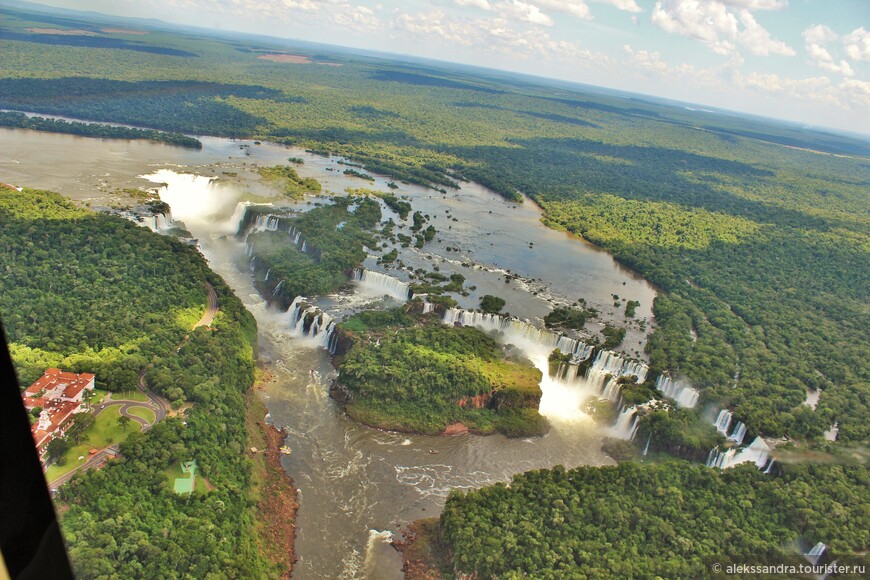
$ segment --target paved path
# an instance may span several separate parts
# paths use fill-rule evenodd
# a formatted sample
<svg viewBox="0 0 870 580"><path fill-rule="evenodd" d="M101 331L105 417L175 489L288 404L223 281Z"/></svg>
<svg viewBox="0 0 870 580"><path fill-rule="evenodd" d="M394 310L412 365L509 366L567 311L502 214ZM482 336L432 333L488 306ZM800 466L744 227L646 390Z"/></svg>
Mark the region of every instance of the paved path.
<svg viewBox="0 0 870 580"><path fill-rule="evenodd" d="M115 444L100 450L89 458L87 458L85 462L63 475L48 483L52 496L60 486L64 484L78 472L104 465L110 459L116 457L119 453L119 446Z"/></svg>
<svg viewBox="0 0 870 580"><path fill-rule="evenodd" d="M144 393L148 398L151 406L156 414L156 422L163 420L168 414L170 410L170 404L163 398L158 396L147 389L147 385L145 381L145 369L142 369L139 374L137 385L137 389Z"/></svg>
<svg viewBox="0 0 870 580"><path fill-rule="evenodd" d="M121 406L119 413L123 416L135 421L140 424L140 430L145 430L149 428L153 425L143 418L129 413L131 407L144 407L149 408L157 414L158 408L150 402L145 402L125 400L110 400L93 407L93 414L96 416L109 407L114 406Z"/></svg>
<svg viewBox="0 0 870 580"><path fill-rule="evenodd" d="M206 311L198 322L194 325L193 329L203 326L210 326L217 312L218 308L217 297L215 289L210 283L206 282L205 284L208 292L208 303Z"/></svg>

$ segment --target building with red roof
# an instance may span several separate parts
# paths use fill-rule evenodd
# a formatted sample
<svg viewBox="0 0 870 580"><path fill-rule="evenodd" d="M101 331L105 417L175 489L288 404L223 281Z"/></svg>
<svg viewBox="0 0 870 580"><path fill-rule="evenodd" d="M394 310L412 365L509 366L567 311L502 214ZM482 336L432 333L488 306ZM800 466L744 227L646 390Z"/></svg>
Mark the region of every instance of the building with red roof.
<svg viewBox="0 0 870 580"><path fill-rule="evenodd" d="M95 375L88 373L75 373L62 371L57 368L48 368L43 375L22 393L25 406L29 412L39 407L40 411L38 421L32 425L32 432L40 457L44 456L49 442L56 437L61 437L73 423L75 414L88 410L83 404L85 390L94 390Z"/></svg>

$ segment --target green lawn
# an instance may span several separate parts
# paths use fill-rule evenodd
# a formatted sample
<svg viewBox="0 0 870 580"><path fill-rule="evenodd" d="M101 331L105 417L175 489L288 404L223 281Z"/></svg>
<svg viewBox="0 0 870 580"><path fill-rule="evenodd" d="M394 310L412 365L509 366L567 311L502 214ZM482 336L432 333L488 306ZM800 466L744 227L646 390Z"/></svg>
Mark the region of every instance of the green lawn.
<svg viewBox="0 0 870 580"><path fill-rule="evenodd" d="M124 400L142 402L148 402L148 397L143 392L136 390L127 391L112 393L111 399L115 401Z"/></svg>
<svg viewBox="0 0 870 580"><path fill-rule="evenodd" d="M131 433L138 429L138 425L133 421L123 430L118 424L118 420L120 407L115 406L108 408L98 415L95 422L85 433L86 437L82 443L73 447L63 456L60 466L58 461L46 471L46 478L49 482L65 474L87 460L89 449L100 449L122 441ZM79 457L84 457L80 461Z"/></svg>
<svg viewBox="0 0 870 580"><path fill-rule="evenodd" d="M139 417L145 420L150 424L155 423L156 419L156 415L154 411L150 408L142 406L135 406L128 409L129 414L134 416Z"/></svg>
<svg viewBox="0 0 870 580"><path fill-rule="evenodd" d="M165 472L169 489L174 491L175 479L182 477L188 477L188 474L183 473L180 462L175 464L163 471ZM197 467L194 491L195 494L206 494L209 490L209 485L204 477L201 476L201 471Z"/></svg>
<svg viewBox="0 0 870 580"><path fill-rule="evenodd" d="M92 405L96 405L102 402L106 397L109 393L109 391L95 388L90 396L90 402ZM88 393L85 391L85 397L88 398Z"/></svg>

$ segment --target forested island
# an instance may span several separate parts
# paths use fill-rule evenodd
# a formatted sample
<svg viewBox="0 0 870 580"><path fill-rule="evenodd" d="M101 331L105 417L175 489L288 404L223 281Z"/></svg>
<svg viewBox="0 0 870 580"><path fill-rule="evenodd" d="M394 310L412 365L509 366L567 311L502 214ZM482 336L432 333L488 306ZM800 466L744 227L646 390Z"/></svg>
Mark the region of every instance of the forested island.
<svg viewBox="0 0 870 580"><path fill-rule="evenodd" d="M338 326L339 341L346 346L338 357L339 376L330 391L352 418L377 428L427 434L468 432L487 434L497 431L512 437L524 437L543 434L547 427L545 419L538 413L541 373L519 352L512 352L478 329L471 327L447 327L437 317L407 314L405 307L385 311L364 311L349 318Z"/></svg>
<svg viewBox="0 0 870 580"><path fill-rule="evenodd" d="M256 225L257 220L272 220L271 225L251 231L246 240L261 292L268 301L281 304L286 309L296 297L330 294L348 283L351 273L366 257L365 247L374 247L374 229L381 218L380 204L370 198L334 197L329 203L296 216L273 216L273 209L267 206L249 206L238 233L243 234Z"/></svg>
<svg viewBox="0 0 870 580"><path fill-rule="evenodd" d="M275 465L257 464L246 451L253 437L261 439L262 406L249 412L245 403L255 375L256 322L222 280L211 271L200 254L191 246L153 233L126 220L76 207L55 193L25 189L21 192L0 188L0 258L6 273L0 280L0 310L21 385L27 385L47 367L60 366L71 371L95 373L98 388L118 391L134 389L141 371L149 388L169 400L178 411L145 433L133 432L120 446L121 460L109 462L103 469L78 474L58 492L62 526L75 571L82 577L166 577L182 574L198 577L229 574L246 577L279 577L288 570L292 554L281 554L271 562L262 527L255 528L259 504L281 498L265 497L251 478L254 465L261 483L285 478ZM168 472L181 461L196 459L208 490L185 497L174 494ZM216 290L219 309L211 325L191 330L191 321L201 316L206 304L206 281Z"/></svg>
<svg viewBox="0 0 870 580"><path fill-rule="evenodd" d="M202 144L198 139L181 134L153 130L93 123L85 123L60 119L49 119L37 116L28 116L23 113L11 111L0 111L0 127L21 128L33 130L76 135L82 136L118 139L141 139L195 149L202 149Z"/></svg>

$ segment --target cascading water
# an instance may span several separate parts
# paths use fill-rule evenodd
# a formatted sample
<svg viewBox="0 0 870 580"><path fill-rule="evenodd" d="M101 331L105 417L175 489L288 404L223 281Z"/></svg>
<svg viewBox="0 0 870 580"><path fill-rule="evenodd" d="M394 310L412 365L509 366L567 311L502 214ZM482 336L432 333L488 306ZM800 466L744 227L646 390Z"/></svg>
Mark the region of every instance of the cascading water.
<svg viewBox="0 0 870 580"><path fill-rule="evenodd" d="M827 546L823 542L819 542L804 555L810 563L814 566L818 564L818 562L824 554L827 548Z"/></svg>
<svg viewBox="0 0 870 580"><path fill-rule="evenodd" d="M333 317L316 306L309 304L304 297L296 297L287 311L293 335L299 337L305 337L313 339L313 345L325 348L332 354L335 348L337 336L335 332L337 324Z"/></svg>
<svg viewBox="0 0 870 580"><path fill-rule="evenodd" d="M618 416L612 428L612 433L614 437L625 440L633 440L637 430L640 416L637 413L637 407L631 406L623 409Z"/></svg>
<svg viewBox="0 0 870 580"><path fill-rule="evenodd" d="M722 451L717 448L711 450L706 463L708 467L717 467L722 469L726 469L742 463L751 462L755 463L759 469L764 468L770 462L770 455L771 449L761 437L756 437L749 446L742 449L734 448Z"/></svg>
<svg viewBox="0 0 870 580"><path fill-rule="evenodd" d="M722 435L727 437L729 428L732 420L732 413L726 409L722 409L719 413L716 420L713 424L716 428L718 432Z"/></svg>
<svg viewBox="0 0 870 580"><path fill-rule="evenodd" d="M423 314L428 314L434 311L434 304L427 302L423 302Z"/></svg>
<svg viewBox="0 0 870 580"><path fill-rule="evenodd" d="M680 407L689 408L695 408L699 397L699 392L695 389L678 380L674 380L665 374L661 374L656 381L656 389L663 393L667 397L674 399Z"/></svg>
<svg viewBox="0 0 870 580"><path fill-rule="evenodd" d="M742 422L738 422L735 426L731 433L728 437L729 440L734 441L737 445L741 445L744 439L747 432L747 428Z"/></svg>
<svg viewBox="0 0 870 580"><path fill-rule="evenodd" d="M363 288L376 292L380 295L387 295L398 300L404 301L410 298L412 294L409 284L391 276L379 272L368 270L364 268L356 268L353 273L352 279L360 284ZM424 303L424 313L426 313L425 304L429 303Z"/></svg>
<svg viewBox="0 0 870 580"><path fill-rule="evenodd" d="M580 362L587 360L595 347L550 330L538 328L527 322L518 319L492 314L469 311L457 308L450 308L444 313L443 323L450 325L460 324L464 326L475 326L489 332L496 331L505 334L505 340L531 353L541 353L548 355L556 348Z"/></svg>
<svg viewBox="0 0 870 580"><path fill-rule="evenodd" d="M163 224L169 227L173 216L189 227L204 225L211 227L216 223L221 223L228 230L238 227L238 222L224 222L233 207L238 211L238 191L231 185L223 185L218 178L186 173L180 173L167 169L162 169L150 174L139 176L158 184L157 192L161 200L172 207L172 215L163 217L170 222ZM160 226L159 217L156 226Z"/></svg>

